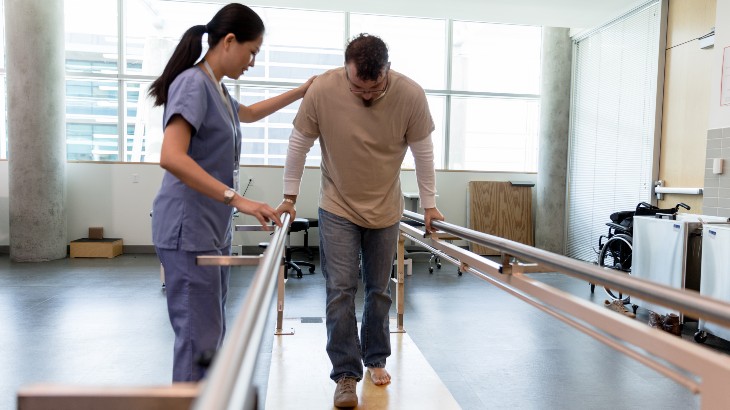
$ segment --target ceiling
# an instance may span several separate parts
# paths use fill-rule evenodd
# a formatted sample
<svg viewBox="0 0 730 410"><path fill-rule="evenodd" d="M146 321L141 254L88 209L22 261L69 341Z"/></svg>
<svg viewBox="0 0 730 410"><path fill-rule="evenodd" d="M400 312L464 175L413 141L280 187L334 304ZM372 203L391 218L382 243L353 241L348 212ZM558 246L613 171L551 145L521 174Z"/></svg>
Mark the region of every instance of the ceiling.
<svg viewBox="0 0 730 410"><path fill-rule="evenodd" d="M487 17L491 15L493 19L484 21L540 25L558 27L581 28L591 28L606 22L638 5L646 4L648 0L457 0L456 3L462 3L469 9Z"/></svg>
<svg viewBox="0 0 730 410"><path fill-rule="evenodd" d="M393 15L447 18L462 20L522 24L571 28L575 29L595 27L612 19L638 5L646 3L650 0L370 0L366 1L360 0L253 0L251 4L263 6L274 6L322 10L345 11Z"/></svg>

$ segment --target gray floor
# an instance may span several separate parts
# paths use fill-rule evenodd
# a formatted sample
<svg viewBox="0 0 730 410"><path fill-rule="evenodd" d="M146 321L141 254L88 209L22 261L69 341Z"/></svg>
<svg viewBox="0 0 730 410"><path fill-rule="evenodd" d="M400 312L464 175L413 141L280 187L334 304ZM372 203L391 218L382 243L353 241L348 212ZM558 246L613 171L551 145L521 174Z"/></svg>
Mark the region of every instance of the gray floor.
<svg viewBox="0 0 730 410"><path fill-rule="evenodd" d="M470 275L457 276L455 266L448 264L430 276L423 258L414 264L414 275L407 278L406 329L463 409L613 409L617 408L684 409L699 408L699 400L681 386L506 293ZM99 385L157 385L169 383L173 337L166 314L165 297L159 285L159 266L155 255L125 255L112 259L67 259L44 263L20 264L10 262L7 255L0 255L0 409L15 409L15 393L20 386L41 382ZM286 317L324 317L324 279L317 273L288 281ZM545 282L600 304L605 299L601 290L592 295L586 283L556 274L540 274ZM237 267L232 278L229 322L237 311L254 269ZM273 333L266 333L256 379L265 390ZM728 352L730 344L711 335L706 346ZM691 341L692 329L686 328L683 337Z"/></svg>

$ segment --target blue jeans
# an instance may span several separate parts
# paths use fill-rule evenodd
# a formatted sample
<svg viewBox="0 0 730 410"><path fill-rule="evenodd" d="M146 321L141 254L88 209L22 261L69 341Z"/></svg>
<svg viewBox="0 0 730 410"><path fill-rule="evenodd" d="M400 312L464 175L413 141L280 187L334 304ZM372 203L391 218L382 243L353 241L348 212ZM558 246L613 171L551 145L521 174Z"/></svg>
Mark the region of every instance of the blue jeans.
<svg viewBox="0 0 730 410"><path fill-rule="evenodd" d="M391 353L389 325L389 311L391 304L389 285L399 230L399 224L380 229L364 228L319 208L320 264L326 283L326 309L327 351L333 367L330 377L334 382L345 376L362 380L363 364L367 367L383 368ZM358 339L355 304L361 260L365 297L360 336Z"/></svg>
<svg viewBox="0 0 730 410"><path fill-rule="evenodd" d="M230 255L230 246L217 251L203 252L190 252L157 248L156 250L165 271L165 288L169 317L175 336L173 363L173 382L198 381L204 377L206 369L197 363L201 356L208 352L215 352L220 348L226 331L225 307L228 288L230 267L224 266L198 266L195 259L199 255Z"/></svg>

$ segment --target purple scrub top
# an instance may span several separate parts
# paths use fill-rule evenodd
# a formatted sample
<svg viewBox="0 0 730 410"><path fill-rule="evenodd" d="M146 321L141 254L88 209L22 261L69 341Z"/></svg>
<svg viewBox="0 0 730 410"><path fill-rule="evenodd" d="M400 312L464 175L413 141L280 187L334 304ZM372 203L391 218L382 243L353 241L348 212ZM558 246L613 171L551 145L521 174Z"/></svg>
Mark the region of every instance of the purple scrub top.
<svg viewBox="0 0 730 410"><path fill-rule="evenodd" d="M238 171L242 137L238 112L239 103L225 91L233 109L234 121L214 83L200 67L193 67L178 75L170 86L164 110L163 128L167 126L173 116L179 114L192 126L193 132L187 154L207 172L227 186L234 188L234 170ZM153 242L156 247L166 249L177 249L191 252L216 250L229 246L231 241L232 207L207 197L187 186L169 172L165 172L161 187L153 203L152 226Z"/></svg>

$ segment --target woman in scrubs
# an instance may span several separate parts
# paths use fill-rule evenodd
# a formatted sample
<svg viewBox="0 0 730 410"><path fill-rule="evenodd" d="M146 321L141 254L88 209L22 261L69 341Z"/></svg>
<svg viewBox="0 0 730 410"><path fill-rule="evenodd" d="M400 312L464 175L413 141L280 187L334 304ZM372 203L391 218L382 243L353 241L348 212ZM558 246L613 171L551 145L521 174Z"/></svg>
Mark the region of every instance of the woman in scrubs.
<svg viewBox="0 0 730 410"><path fill-rule="evenodd" d="M204 377L206 366L205 360L221 346L225 332L225 308L230 267L196 266L196 257L200 255L230 255L233 209L255 217L266 228L272 222L281 227L277 211L267 204L242 197L236 192L241 146L241 122L254 122L303 97L312 80L293 90L249 106L242 105L231 96L221 82L224 76L236 79L253 66L263 40L264 24L258 15L248 7L237 3L225 5L207 24L193 26L185 32L161 75L150 87L149 95L154 98L155 104L164 106L163 126L164 132L160 164L165 171L161 187L154 201L152 219L153 242L164 269L168 312L175 336L172 381L198 381ZM209 49L201 60L203 34L207 34Z"/></svg>

